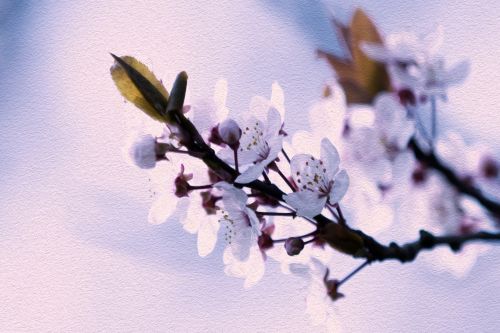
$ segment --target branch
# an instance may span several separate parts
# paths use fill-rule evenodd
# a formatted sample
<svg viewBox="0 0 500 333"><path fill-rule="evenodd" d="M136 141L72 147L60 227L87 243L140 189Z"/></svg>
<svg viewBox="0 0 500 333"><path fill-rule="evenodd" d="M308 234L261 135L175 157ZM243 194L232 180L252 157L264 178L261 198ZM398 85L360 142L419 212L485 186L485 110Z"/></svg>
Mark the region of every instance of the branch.
<svg viewBox="0 0 500 333"><path fill-rule="evenodd" d="M424 230L421 230L419 240L401 245L393 242L386 246L381 244L371 237L358 230L358 234L363 238L366 247L368 251L366 258L372 261L382 261L394 259L404 263L413 261L422 250L430 250L439 246L448 246L455 252L459 251L464 244L473 241L500 241L500 233L494 233L483 231L466 235L446 236L436 236Z"/></svg>
<svg viewBox="0 0 500 333"><path fill-rule="evenodd" d="M413 152L415 158L426 166L435 170L446 178L450 185L454 186L456 190L465 195L467 195L475 199L486 209L496 217L500 217L500 203L497 202L485 196L480 189L462 179L448 166L441 162L433 152L425 152L418 144L415 138L412 138L409 143L409 147Z"/></svg>

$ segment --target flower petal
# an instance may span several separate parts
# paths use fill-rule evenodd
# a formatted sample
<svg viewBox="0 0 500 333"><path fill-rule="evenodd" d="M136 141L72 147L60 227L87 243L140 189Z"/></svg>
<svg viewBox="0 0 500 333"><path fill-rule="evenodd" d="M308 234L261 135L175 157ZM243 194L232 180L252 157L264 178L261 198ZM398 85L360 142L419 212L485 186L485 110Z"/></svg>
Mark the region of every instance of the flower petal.
<svg viewBox="0 0 500 333"><path fill-rule="evenodd" d="M248 198L248 197L244 191L240 189L233 186L233 185L223 181L215 184L214 183L214 187L220 190L224 191L223 196L223 200L228 199L230 199L234 201L243 203L243 205L245 205Z"/></svg>
<svg viewBox="0 0 500 333"><path fill-rule="evenodd" d="M284 93L282 88L276 81L272 83L271 104L277 109L280 114L282 119L286 118L285 117L285 113L284 102L285 98L284 97Z"/></svg>
<svg viewBox="0 0 500 333"><path fill-rule="evenodd" d="M284 196L283 200L297 211L297 215L312 218L320 214L324 207L326 203L326 197L322 196L320 197L318 193L310 191L301 191L299 192L291 193Z"/></svg>
<svg viewBox="0 0 500 333"><path fill-rule="evenodd" d="M259 178L262 173L263 172L266 165L265 161L263 161L263 162L252 165L236 178L235 182L242 184L246 184L251 182Z"/></svg>
<svg viewBox="0 0 500 333"><path fill-rule="evenodd" d="M218 220L214 219L214 215L212 216L205 216L203 221L201 221L198 233L197 243L198 253L200 257L204 257L211 253L215 246L217 240L217 236L220 225Z"/></svg>
<svg viewBox="0 0 500 333"><path fill-rule="evenodd" d="M340 162L340 157L338 152L334 145L327 138L323 138L321 142L321 159L325 164L327 174L329 179L333 179L333 177L338 171L339 166Z"/></svg>
<svg viewBox="0 0 500 333"><path fill-rule="evenodd" d="M446 72L444 80L445 80L446 84L450 85L454 85L462 83L465 80L469 73L470 69L470 65L469 61L465 60L456 64L452 67L446 71Z"/></svg>
<svg viewBox="0 0 500 333"><path fill-rule="evenodd" d="M272 107L271 107L268 112L267 121L267 127L266 132L265 139L270 139L278 135L283 123L282 124L282 119L280 114L276 108Z"/></svg>
<svg viewBox="0 0 500 333"><path fill-rule="evenodd" d="M349 186L349 178L347 173L343 168L336 176L331 190L329 196L329 202L330 204L334 204L340 201L346 193Z"/></svg>
<svg viewBox="0 0 500 333"><path fill-rule="evenodd" d="M391 58L391 52L385 47L381 44L362 42L361 44L361 48L364 53L370 58L376 61L381 62L388 62Z"/></svg>

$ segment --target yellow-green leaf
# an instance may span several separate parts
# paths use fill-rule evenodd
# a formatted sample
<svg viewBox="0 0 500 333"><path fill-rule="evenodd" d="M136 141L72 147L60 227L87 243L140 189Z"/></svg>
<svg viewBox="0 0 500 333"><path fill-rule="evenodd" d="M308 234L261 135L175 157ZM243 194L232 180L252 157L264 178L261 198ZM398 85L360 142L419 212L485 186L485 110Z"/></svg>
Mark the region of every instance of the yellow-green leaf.
<svg viewBox="0 0 500 333"><path fill-rule="evenodd" d="M165 120L161 113L157 109L157 108L148 101L144 95L133 82L124 67L119 64L116 59L114 65L110 68L111 75L118 89L124 98L132 103L154 119L159 121L164 122ZM139 73L164 97L166 102L168 99L168 92L161 82L145 65L133 57L129 56L124 56L119 58Z"/></svg>

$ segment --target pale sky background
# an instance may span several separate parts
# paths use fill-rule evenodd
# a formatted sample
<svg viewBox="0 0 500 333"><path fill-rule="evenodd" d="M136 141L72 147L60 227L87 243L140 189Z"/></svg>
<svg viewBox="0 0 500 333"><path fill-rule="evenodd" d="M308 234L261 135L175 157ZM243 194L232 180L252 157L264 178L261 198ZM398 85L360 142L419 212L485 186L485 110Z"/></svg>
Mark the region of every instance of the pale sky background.
<svg viewBox="0 0 500 333"><path fill-rule="evenodd" d="M333 12L345 22L357 4L368 10L385 34L409 28L423 34L442 24L446 35L443 51L451 61L469 57L472 63L472 75L462 87L451 90L449 104L441 117L445 127L459 129L468 139L484 141L497 149L500 136L498 115L500 62L498 40L500 33L500 3L496 1L294 1L290 0L206 1L0 1L0 282L0 331L135 332L139 331L228 332L300 332L313 330L303 309L305 290L301 279L282 275L276 264L268 265L265 278L252 289L244 291L241 280L224 276L220 246L207 259L197 257L195 237L184 232L179 224L149 225L146 218L150 203L147 174L124 163L120 150L127 132L123 114L132 110L131 104L124 104L109 76L110 52L133 55L147 63L166 83L180 70L188 70L192 97L211 96L216 79L224 76L229 82L228 106L244 112L253 94L269 95L272 81L277 80L285 91L287 114L291 131L302 128L309 104L320 95L322 83L332 76L330 68L314 56L316 47L339 51L327 17ZM479 258L469 275L460 280L421 261L405 266L395 263L374 265L351 281L342 291L348 296L337 305L339 318L347 332L442 332L497 331L500 326L500 267L500 245ZM343 261L338 277L348 272Z"/></svg>

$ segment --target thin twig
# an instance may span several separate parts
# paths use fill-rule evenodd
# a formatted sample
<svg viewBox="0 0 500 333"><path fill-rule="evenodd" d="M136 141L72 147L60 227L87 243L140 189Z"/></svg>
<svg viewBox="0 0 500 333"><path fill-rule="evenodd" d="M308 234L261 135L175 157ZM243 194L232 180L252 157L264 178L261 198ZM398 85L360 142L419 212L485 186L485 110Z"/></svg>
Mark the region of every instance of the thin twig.
<svg viewBox="0 0 500 333"><path fill-rule="evenodd" d="M462 179L448 166L438 159L434 152L425 152L418 144L414 136L409 143L409 147L413 152L416 159L424 164L426 167L434 169L447 179L448 183L456 188L456 190L465 195L467 195L477 200L481 205L495 216L500 216L500 203L493 200L485 196L480 189Z"/></svg>

